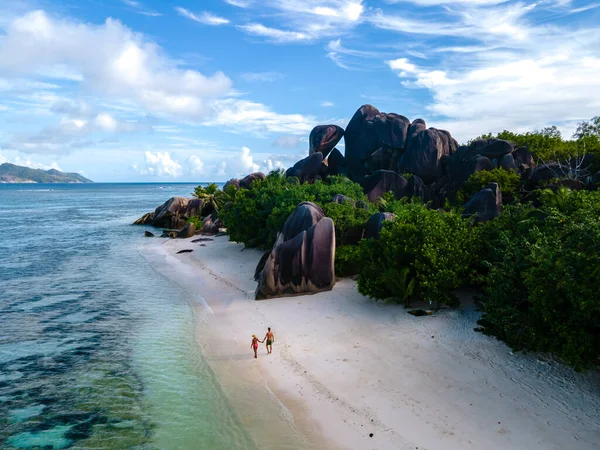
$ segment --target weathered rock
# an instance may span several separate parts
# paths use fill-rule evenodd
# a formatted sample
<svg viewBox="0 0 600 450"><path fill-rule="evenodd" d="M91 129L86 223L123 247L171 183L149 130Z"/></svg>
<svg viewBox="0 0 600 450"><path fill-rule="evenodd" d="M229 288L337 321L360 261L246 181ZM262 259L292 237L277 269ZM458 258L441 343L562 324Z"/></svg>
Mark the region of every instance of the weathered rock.
<svg viewBox="0 0 600 450"><path fill-rule="evenodd" d="M419 176L426 182L430 182L442 175L442 166L440 162L443 156L450 154L447 136L434 128L430 128L418 133L409 139L407 149L399 160L398 167L398 172L403 173L408 172Z"/></svg>
<svg viewBox="0 0 600 450"><path fill-rule="evenodd" d="M258 275L258 284L255 295L256 300L287 295L314 293L332 289L335 283L334 261L335 257L335 228L332 220L325 217L307 230L300 233L291 239L275 246L271 253L267 256L262 269Z"/></svg>
<svg viewBox="0 0 600 450"><path fill-rule="evenodd" d="M490 183L488 186L477 193L464 205L464 216L469 216L476 215L476 220L480 222L484 222L500 216L502 209L502 195L499 187L497 183Z"/></svg>
<svg viewBox="0 0 600 450"><path fill-rule="evenodd" d="M489 158L501 158L505 155L512 153L514 150L514 144L508 141L494 138L489 139L482 139L472 142L470 146L476 154L480 154Z"/></svg>
<svg viewBox="0 0 600 450"><path fill-rule="evenodd" d="M421 132L427 130L426 123L423 119L418 118L413 121L410 125L407 133L407 143L415 136Z"/></svg>
<svg viewBox="0 0 600 450"><path fill-rule="evenodd" d="M379 142L388 147L399 149L405 148L407 139L410 122L406 117L393 113L381 113L373 118L373 124L374 129Z"/></svg>
<svg viewBox="0 0 600 450"><path fill-rule="evenodd" d="M184 227L187 220L186 213L190 199L181 197L172 197L162 205L156 208L152 224L154 227L179 229Z"/></svg>
<svg viewBox="0 0 600 450"><path fill-rule="evenodd" d="M558 187L558 186L567 187L568 189L575 190L579 190L583 189L585 185L582 181L574 179L565 178L565 179L558 180L554 185ZM553 186L548 186L551 187Z"/></svg>
<svg viewBox="0 0 600 450"><path fill-rule="evenodd" d="M183 250L179 250L176 254L190 253L193 252L193 249L181 249Z"/></svg>
<svg viewBox="0 0 600 450"><path fill-rule="evenodd" d="M380 235L381 230L385 221L391 221L395 219L395 214L387 212L379 212L372 215L368 220L366 225L365 236L367 239L370 238L378 239Z"/></svg>
<svg viewBox="0 0 600 450"><path fill-rule="evenodd" d="M345 175L347 172L346 167L346 163L345 158L337 148L334 148L329 155L327 159L328 171L329 175Z"/></svg>
<svg viewBox="0 0 600 450"><path fill-rule="evenodd" d="M148 231L145 231L144 234L145 237L155 237L155 236L152 232Z"/></svg>
<svg viewBox="0 0 600 450"><path fill-rule="evenodd" d="M219 226L217 222L217 220L214 214L212 214L204 218L202 223L202 227L200 231L203 234L215 234L219 232Z"/></svg>
<svg viewBox="0 0 600 450"><path fill-rule="evenodd" d="M377 200L380 196L391 190L398 199L406 195L407 180L396 172L384 170L378 170L371 175L365 178L362 183L363 189L369 200L373 202Z"/></svg>
<svg viewBox="0 0 600 450"><path fill-rule="evenodd" d="M319 152L322 153L324 158L327 156L344 135L344 130L340 127L336 125L318 125L311 131L309 139L309 155Z"/></svg>
<svg viewBox="0 0 600 450"><path fill-rule="evenodd" d="M197 198L193 198L189 200L189 201L184 215L186 219L197 216L202 216L202 213L204 204L203 200Z"/></svg>
<svg viewBox="0 0 600 450"><path fill-rule="evenodd" d="M299 161L291 168L286 171L286 176L294 176L299 178L300 182L314 181L322 168L323 154L319 152L317 152Z"/></svg>
<svg viewBox="0 0 600 450"><path fill-rule="evenodd" d="M569 172L570 167L559 163L554 162L550 163L541 165L534 168L530 178L530 182L534 185L536 185L543 181L547 181L556 178L561 178L565 177Z"/></svg>
<svg viewBox="0 0 600 450"><path fill-rule="evenodd" d="M281 230L277 236L275 246L292 238L311 227L324 218L324 213L321 207L311 202L301 202L287 218Z"/></svg>
<svg viewBox="0 0 600 450"><path fill-rule="evenodd" d="M514 157L510 154L506 154L500 159L499 163L499 167L500 167L505 170L515 170L517 169L517 165L515 163Z"/></svg>
<svg viewBox="0 0 600 450"><path fill-rule="evenodd" d="M346 196L342 194L337 194L333 196L332 201L332 202L340 204L344 204L346 203L355 206L356 203L354 199L350 197Z"/></svg>
<svg viewBox="0 0 600 450"><path fill-rule="evenodd" d="M193 243L206 242L210 241L214 241L214 239L212 238L206 238L202 237L204 238L198 238L191 241Z"/></svg>
<svg viewBox="0 0 600 450"><path fill-rule="evenodd" d="M235 178L233 178L228 181L225 184L223 188L223 190L227 189L229 186L233 186L238 189L240 188L240 180Z"/></svg>
<svg viewBox="0 0 600 450"><path fill-rule="evenodd" d="M399 158L401 154L402 150L395 149L390 147L381 147L370 155L368 159L368 164L371 171L384 170L392 170L396 165Z"/></svg>
<svg viewBox="0 0 600 450"><path fill-rule="evenodd" d="M242 188L246 189L250 189L252 183L256 180L264 180L266 177L264 173L260 172L255 172L248 175L239 181L239 187Z"/></svg>
<svg viewBox="0 0 600 450"><path fill-rule="evenodd" d="M195 224L190 222L185 225L183 229L179 232L177 237L180 238L189 238L195 235L196 231Z"/></svg>
<svg viewBox="0 0 600 450"><path fill-rule="evenodd" d="M532 154L527 147L518 147L513 153L513 158L517 167L523 169L527 169L535 167L535 162Z"/></svg>
<svg viewBox="0 0 600 450"><path fill-rule="evenodd" d="M346 128L344 136L345 144L345 155L348 172L352 177L360 177L368 172L365 165L369 155L379 148L379 140L375 131L373 123L374 118L381 113L371 105L364 105L358 109L348 124Z"/></svg>
<svg viewBox="0 0 600 450"><path fill-rule="evenodd" d="M154 218L154 214L155 213L151 212L145 214L140 218L136 220L133 224L136 225L148 225L152 224Z"/></svg>
<svg viewBox="0 0 600 450"><path fill-rule="evenodd" d="M414 175L407 179L406 195L412 198L416 198L420 199L421 203L425 204L431 200L430 192L428 188L424 183L422 179L416 175Z"/></svg>

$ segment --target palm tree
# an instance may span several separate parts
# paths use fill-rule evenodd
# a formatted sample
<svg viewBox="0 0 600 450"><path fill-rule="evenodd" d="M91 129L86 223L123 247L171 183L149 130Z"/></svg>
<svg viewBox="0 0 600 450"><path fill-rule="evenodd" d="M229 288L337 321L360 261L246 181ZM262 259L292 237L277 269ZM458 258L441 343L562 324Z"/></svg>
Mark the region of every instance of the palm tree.
<svg viewBox="0 0 600 450"><path fill-rule="evenodd" d="M565 210L568 204L570 196L572 192L569 188L562 186L555 190L548 188L541 190L541 197L544 204L550 207L554 207L561 211Z"/></svg>
<svg viewBox="0 0 600 450"><path fill-rule="evenodd" d="M386 270L382 273L382 277L389 285L394 296L400 299L406 306L410 306L410 299L414 293L415 285L415 278L411 276L409 267L402 267L398 270L391 268Z"/></svg>
<svg viewBox="0 0 600 450"><path fill-rule="evenodd" d="M223 191L219 190L217 183L212 183L205 187L200 186L202 185L197 186L192 194L195 197L201 199L204 203L204 207L210 210L211 209L217 212L220 210L227 199L227 195Z"/></svg>

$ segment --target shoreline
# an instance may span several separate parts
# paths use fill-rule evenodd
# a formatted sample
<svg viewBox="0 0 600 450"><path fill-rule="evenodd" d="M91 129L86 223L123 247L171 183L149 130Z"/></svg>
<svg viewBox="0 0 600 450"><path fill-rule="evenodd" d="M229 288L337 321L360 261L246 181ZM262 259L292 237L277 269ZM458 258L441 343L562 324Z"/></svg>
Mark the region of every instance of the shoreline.
<svg viewBox="0 0 600 450"><path fill-rule="evenodd" d="M581 375L560 364L542 361L534 355L513 354L504 343L473 331L478 314L470 307L441 311L433 316L412 317L401 306L372 301L358 294L354 281L340 280L331 292L255 301L253 273L261 252L228 241L227 235L199 244L184 240L160 240L149 242L141 252L156 270L183 288L202 295L207 305L193 305L197 344L242 423L258 447L275 448L479 449L528 448L600 449L600 375L596 372ZM252 333L262 337L270 325L277 336L271 356L260 346L259 358L255 361L249 346ZM175 255L179 249L195 249L192 253Z"/></svg>

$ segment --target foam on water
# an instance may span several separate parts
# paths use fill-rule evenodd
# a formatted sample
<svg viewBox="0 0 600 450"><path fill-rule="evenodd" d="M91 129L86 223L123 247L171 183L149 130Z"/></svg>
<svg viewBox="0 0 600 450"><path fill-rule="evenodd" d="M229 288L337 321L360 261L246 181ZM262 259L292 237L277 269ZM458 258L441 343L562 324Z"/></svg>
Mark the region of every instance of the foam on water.
<svg viewBox="0 0 600 450"><path fill-rule="evenodd" d="M0 215L0 247L6 249L0 262L0 447L19 448L129 448L133 447L226 449L255 447L227 402L214 375L202 357L194 340L192 305L200 301L156 273L136 249L143 240L143 228L129 225L135 219L165 201L165 192L154 185L96 185L28 186L0 185L0 211L13 213ZM189 196L195 185L166 185L170 195Z"/></svg>

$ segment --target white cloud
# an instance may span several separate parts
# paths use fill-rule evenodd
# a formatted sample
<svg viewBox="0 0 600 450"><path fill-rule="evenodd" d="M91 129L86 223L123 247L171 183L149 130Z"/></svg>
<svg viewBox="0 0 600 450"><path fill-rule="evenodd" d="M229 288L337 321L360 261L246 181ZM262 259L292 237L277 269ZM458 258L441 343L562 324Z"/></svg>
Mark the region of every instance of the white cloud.
<svg viewBox="0 0 600 450"><path fill-rule="evenodd" d="M197 120L210 114L210 101L228 94L232 82L221 72L206 76L197 71L180 69L175 62L167 58L159 47L115 20L109 19L101 26L50 17L44 11L34 11L18 18L9 23L0 42L0 73L17 75L48 70L59 65L65 65L73 72L81 75L82 86L102 95L115 96L132 102L154 114Z"/></svg>
<svg viewBox="0 0 600 450"><path fill-rule="evenodd" d="M124 4L125 4L133 8L134 11L139 14L148 16L157 17L162 16L162 14L152 10L145 8L144 5L137 1L131 0L122 0Z"/></svg>
<svg viewBox="0 0 600 450"><path fill-rule="evenodd" d="M274 82L283 77L283 74L276 72L246 72L241 74L241 77L245 80L249 82Z"/></svg>
<svg viewBox="0 0 600 450"><path fill-rule="evenodd" d="M223 0L228 4L238 7L243 8L247 8L252 4L252 0Z"/></svg>
<svg viewBox="0 0 600 450"><path fill-rule="evenodd" d="M332 102L328 101L324 101L319 104L323 107L332 107L336 105Z"/></svg>
<svg viewBox="0 0 600 450"><path fill-rule="evenodd" d="M259 170L260 166L253 161L253 158L250 154L250 148L243 146L240 154L232 156L222 161L217 164L217 175L221 176L242 177Z"/></svg>
<svg viewBox="0 0 600 450"><path fill-rule="evenodd" d="M40 163L36 161L32 161L30 158L23 159L17 155L12 162L17 165L27 167L34 169L50 170L51 169L62 171L62 170L54 160L50 165ZM9 161L4 161L7 162Z"/></svg>
<svg viewBox="0 0 600 450"><path fill-rule="evenodd" d="M311 36L305 33L296 31L290 31L272 28L256 23L251 23L246 25L238 26L239 29L249 34L268 38L273 41L281 43L296 41L306 41L311 39Z"/></svg>
<svg viewBox="0 0 600 450"><path fill-rule="evenodd" d="M187 167L190 173L190 174L197 175L204 174L204 164L202 160L196 155L193 155L188 158L188 163Z"/></svg>
<svg viewBox="0 0 600 450"><path fill-rule="evenodd" d="M282 136L278 136L273 143L274 146L282 148L294 148L298 146L301 140L300 136L294 135L286 135Z"/></svg>
<svg viewBox="0 0 600 450"><path fill-rule="evenodd" d="M365 9L362 0L266 0L261 4L277 15L278 23L282 23L284 28L272 28L259 23L250 23L237 28L251 35L264 37L271 41L280 42L307 41L346 34L362 20Z"/></svg>
<svg viewBox="0 0 600 450"><path fill-rule="evenodd" d="M134 166L141 175L176 178L182 175L182 167L177 161L172 159L169 152L154 152L146 151L144 154L144 164L140 167Z"/></svg>
<svg viewBox="0 0 600 450"><path fill-rule="evenodd" d="M176 7L175 9L178 13L180 15L196 22L201 23L207 25L215 26L224 25L230 23L230 20L220 17L208 12L204 12L200 14L194 13L184 8L180 7Z"/></svg>
<svg viewBox="0 0 600 450"><path fill-rule="evenodd" d="M217 100L214 104L214 116L203 124L210 126L223 126L227 127L232 131L241 131L250 132L260 136L269 133L274 133L305 134L311 131L317 121L314 117L297 114L279 114L274 112L265 105L244 100L234 99Z"/></svg>

